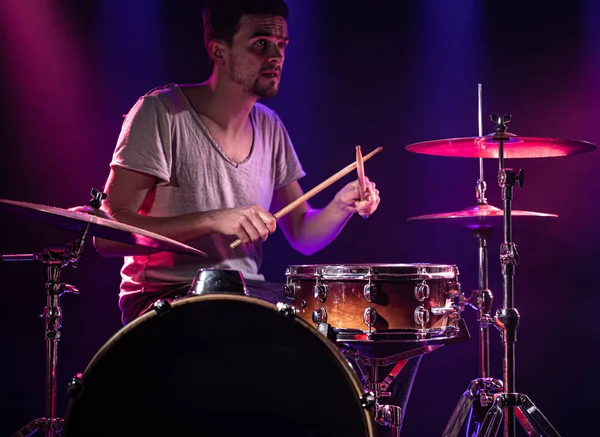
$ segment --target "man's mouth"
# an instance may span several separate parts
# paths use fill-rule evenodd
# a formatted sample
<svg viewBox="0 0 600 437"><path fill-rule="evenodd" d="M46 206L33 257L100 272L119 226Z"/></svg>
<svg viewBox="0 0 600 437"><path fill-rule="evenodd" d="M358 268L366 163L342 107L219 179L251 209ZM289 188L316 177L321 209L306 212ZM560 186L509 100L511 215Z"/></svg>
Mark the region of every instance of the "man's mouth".
<svg viewBox="0 0 600 437"><path fill-rule="evenodd" d="M273 71L265 71L261 73L264 76L271 78L279 78L279 72Z"/></svg>

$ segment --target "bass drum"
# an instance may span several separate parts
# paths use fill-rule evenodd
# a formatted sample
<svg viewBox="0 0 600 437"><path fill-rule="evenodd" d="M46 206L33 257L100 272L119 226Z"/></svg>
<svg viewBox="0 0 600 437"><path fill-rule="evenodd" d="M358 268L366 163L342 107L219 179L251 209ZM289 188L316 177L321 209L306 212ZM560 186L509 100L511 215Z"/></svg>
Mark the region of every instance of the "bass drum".
<svg viewBox="0 0 600 437"><path fill-rule="evenodd" d="M65 437L124 436L239 436L244 435L277 436L374 436L371 408L372 396L367 395L352 367L332 342L280 303L276 306L255 298L244 296L213 294L200 296L187 296L154 308L118 331L97 353L83 373L70 388L71 396L66 415L64 433Z"/></svg>

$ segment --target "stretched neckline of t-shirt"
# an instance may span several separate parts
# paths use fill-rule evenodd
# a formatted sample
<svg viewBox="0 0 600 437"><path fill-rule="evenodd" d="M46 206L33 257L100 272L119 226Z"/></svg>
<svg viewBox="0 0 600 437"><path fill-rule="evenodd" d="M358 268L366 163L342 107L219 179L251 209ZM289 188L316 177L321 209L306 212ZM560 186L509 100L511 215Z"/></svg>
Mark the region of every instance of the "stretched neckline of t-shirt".
<svg viewBox="0 0 600 437"><path fill-rule="evenodd" d="M232 160L221 148L210 132L209 128L205 124L186 94L183 90L181 86L177 84L175 87L181 95L184 102L190 111L194 120L196 121L200 128L206 136L211 144L216 150L228 163L237 168L249 162L254 152L255 147L256 129L254 114L254 106L250 112L249 117L252 130L252 141L250 150L246 158L239 163Z"/></svg>

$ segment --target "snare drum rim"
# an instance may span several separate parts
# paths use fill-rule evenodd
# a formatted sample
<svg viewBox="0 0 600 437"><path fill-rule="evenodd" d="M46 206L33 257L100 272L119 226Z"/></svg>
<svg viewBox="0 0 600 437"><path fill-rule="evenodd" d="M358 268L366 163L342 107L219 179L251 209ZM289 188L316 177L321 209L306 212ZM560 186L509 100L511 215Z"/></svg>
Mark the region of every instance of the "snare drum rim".
<svg viewBox="0 0 600 437"><path fill-rule="evenodd" d="M399 263L395 264L383 263L375 263L371 264L361 263L351 263L349 264L317 264L291 265L286 268L285 276L289 278L311 278L318 277L325 280L332 279L370 279L374 280L381 279L401 279L406 278L429 279L456 279L459 275L458 266L453 264L417 263Z"/></svg>
<svg viewBox="0 0 600 437"><path fill-rule="evenodd" d="M366 393L364 388L357 374L348 360L331 340L327 338L306 321L295 315L290 315L294 322L304 327L323 345L330 351L337 363L339 368L344 372L350 381L359 403L362 395ZM90 361L82 375L81 380L84 387L86 377L101 360L103 356L108 352L119 339L149 319L161 316L156 310L152 309L132 321L123 327L107 340ZM277 307L269 302L253 297L242 295L215 294L207 295L187 295L170 302L171 309L201 301L246 301L251 304L262 306L277 312ZM375 437L375 431L374 420L368 407L362 407L361 412L363 416L367 437Z"/></svg>

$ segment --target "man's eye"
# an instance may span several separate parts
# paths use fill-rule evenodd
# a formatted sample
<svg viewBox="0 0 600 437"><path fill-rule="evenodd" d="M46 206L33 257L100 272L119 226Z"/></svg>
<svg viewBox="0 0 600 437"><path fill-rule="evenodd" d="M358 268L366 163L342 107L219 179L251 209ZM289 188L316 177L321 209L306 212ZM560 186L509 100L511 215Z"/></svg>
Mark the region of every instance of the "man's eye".
<svg viewBox="0 0 600 437"><path fill-rule="evenodd" d="M263 40L259 40L254 43L256 47L263 48L265 45L265 41Z"/></svg>
<svg viewBox="0 0 600 437"><path fill-rule="evenodd" d="M287 42L280 42L279 44L278 42L278 47L282 49L286 48L287 44Z"/></svg>

